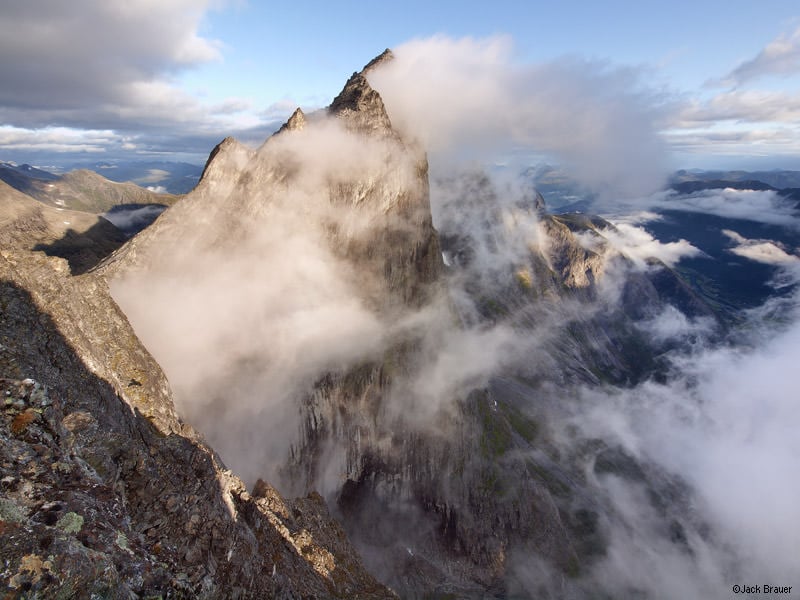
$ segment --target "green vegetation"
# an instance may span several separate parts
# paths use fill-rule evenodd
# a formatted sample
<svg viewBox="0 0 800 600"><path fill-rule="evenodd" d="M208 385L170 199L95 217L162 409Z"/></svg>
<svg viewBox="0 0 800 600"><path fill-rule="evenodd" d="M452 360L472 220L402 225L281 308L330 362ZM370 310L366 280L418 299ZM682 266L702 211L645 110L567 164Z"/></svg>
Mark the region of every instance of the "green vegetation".
<svg viewBox="0 0 800 600"><path fill-rule="evenodd" d="M503 411L512 429L527 442L532 444L538 435L539 430L539 426L537 422L524 414L516 408L509 405L503 406Z"/></svg>
<svg viewBox="0 0 800 600"><path fill-rule="evenodd" d="M529 459L525 463L530 474L534 476L546 486L548 490L556 496L564 498L569 498L572 494L570 488L552 474L549 470Z"/></svg>
<svg viewBox="0 0 800 600"><path fill-rule="evenodd" d="M512 432L506 420L501 418L501 415L490 408L488 397L484 397L478 403L478 408L482 433L480 442L481 452L485 458L493 458L504 455L512 446Z"/></svg>
<svg viewBox="0 0 800 600"><path fill-rule="evenodd" d="M56 524L57 527L66 533L76 534L81 530L85 519L80 515L74 512L68 512L60 518Z"/></svg>

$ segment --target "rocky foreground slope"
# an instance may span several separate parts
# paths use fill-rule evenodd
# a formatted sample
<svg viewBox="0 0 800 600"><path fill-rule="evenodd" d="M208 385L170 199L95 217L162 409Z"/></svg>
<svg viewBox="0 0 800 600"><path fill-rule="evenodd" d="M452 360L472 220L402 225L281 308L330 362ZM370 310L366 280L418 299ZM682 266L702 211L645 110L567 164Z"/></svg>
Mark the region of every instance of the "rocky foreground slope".
<svg viewBox="0 0 800 600"><path fill-rule="evenodd" d="M169 387L160 369L136 338L124 316L109 297L105 282L93 275L71 276L64 260L24 251L3 250L0 254L0 354L2 413L0 420L0 463L2 467L0 506L0 554L3 570L0 580L6 594L35 598L77 597L386 598L394 596L367 573L340 526L329 515L324 501L317 495L287 502L270 486L262 483L249 493L243 484L174 412Z"/></svg>

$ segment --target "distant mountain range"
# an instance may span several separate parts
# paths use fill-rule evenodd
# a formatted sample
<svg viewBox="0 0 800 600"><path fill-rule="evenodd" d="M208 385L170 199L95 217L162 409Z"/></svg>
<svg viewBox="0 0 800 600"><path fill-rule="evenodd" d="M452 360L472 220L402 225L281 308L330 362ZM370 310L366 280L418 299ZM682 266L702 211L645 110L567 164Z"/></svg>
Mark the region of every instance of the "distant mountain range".
<svg viewBox="0 0 800 600"><path fill-rule="evenodd" d="M182 162L154 161L141 162L127 161L101 162L92 163L82 163L70 165L69 169L88 169L96 172L113 181L120 182L131 182L154 191L175 194L184 194L190 192L198 183L202 170L202 165L196 165Z"/></svg>
<svg viewBox="0 0 800 600"><path fill-rule="evenodd" d="M13 187L20 189L11 179L17 178L21 181L32 179L43 181L55 181L66 173L85 170L92 171L111 181L122 183L130 182L155 193L184 194L192 190L199 180L203 166L180 162L158 161L105 161L72 163L59 167L38 167L27 164L17 164L10 161L6 162L0 161L0 178Z"/></svg>
<svg viewBox="0 0 800 600"><path fill-rule="evenodd" d="M737 183L750 182L761 182L777 189L800 188L800 171L781 170L761 171L754 171L734 170L730 171L716 170L678 170L670 179L670 184L680 184L688 182L699 182L724 181Z"/></svg>

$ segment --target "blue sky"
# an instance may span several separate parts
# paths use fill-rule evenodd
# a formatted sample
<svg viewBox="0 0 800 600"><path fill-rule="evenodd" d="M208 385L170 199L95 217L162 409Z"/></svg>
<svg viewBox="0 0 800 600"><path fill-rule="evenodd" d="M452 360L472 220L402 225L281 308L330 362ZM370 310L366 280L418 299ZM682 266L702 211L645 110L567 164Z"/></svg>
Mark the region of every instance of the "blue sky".
<svg viewBox="0 0 800 600"><path fill-rule="evenodd" d="M0 5L0 78L0 160L34 160L42 164L75 159L136 158L188 159L200 163L214 142L230 134L256 144L297 105L312 109L328 104L349 75L386 47L398 47L410 40L441 36L456 41L467 36L479 41L504 36L511 48L505 60L510 68L549 65L565 56L614 69L630 69L653 103L661 103L659 126L675 167L800 168L800 8L796 1L732 2L512 2L405 2L401 3L297 2L292 5L232 0L112 0L11 0Z"/></svg>
<svg viewBox="0 0 800 600"><path fill-rule="evenodd" d="M719 76L755 55L777 36L800 26L800 9L796 2L657 2L593 1L531 2L506 1L492 2L418 2L380 3L365 9L363 2L338 2L334 12L326 2L297 2L290 11L276 12L267 5L251 2L208 13L200 31L224 43L224 61L186 75L186 82L201 88L213 79L227 82L232 87L274 97L327 98L341 87L341 81L372 54L414 38L443 34L456 38L467 36L478 38L505 34L513 37L519 61L539 61L572 54L624 64L650 66L678 89L695 90L710 78Z"/></svg>

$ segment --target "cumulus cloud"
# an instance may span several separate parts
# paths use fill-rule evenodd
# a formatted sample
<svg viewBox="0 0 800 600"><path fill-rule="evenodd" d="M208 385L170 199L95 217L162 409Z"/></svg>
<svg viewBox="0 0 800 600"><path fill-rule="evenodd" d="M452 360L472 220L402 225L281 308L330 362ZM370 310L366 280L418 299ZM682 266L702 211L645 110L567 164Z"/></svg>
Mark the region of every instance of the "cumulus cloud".
<svg viewBox="0 0 800 600"><path fill-rule="evenodd" d="M771 240L749 239L732 230L723 230L722 233L731 239L737 245L729 250L734 254L759 262L782 267L800 277L800 258L795 254L788 253L783 245Z"/></svg>
<svg viewBox="0 0 800 600"><path fill-rule="evenodd" d="M4 4L0 24L0 50L5 58L0 66L0 76L4 82L0 97L0 105L31 110L76 109L108 103L124 105L132 85L153 81L181 68L220 58L219 42L204 38L197 32L200 22L209 5L209 0L172 0L156 3L146 0L136 0L124 3L82 0L66 3L55 0L39 0L32 2Z"/></svg>
<svg viewBox="0 0 800 600"><path fill-rule="evenodd" d="M556 155L584 183L602 191L631 195L654 190L664 182L664 145L656 132L665 113L662 97L642 85L639 71L573 58L564 58L541 64L516 64L512 59L510 39L503 37L481 39L437 37L407 42L394 49L395 58L369 74L370 83L381 93L393 123L402 131L420 140L436 160L441 155L495 160L498 154L529 156L533 152Z"/></svg>
<svg viewBox="0 0 800 600"><path fill-rule="evenodd" d="M673 266L685 257L698 256L702 252L686 240L682 239L677 241L664 243L656 239L648 232L644 228L626 223L617 223L614 228L608 228L601 231L602 235L611 247L632 261L637 268L643 269L647 268L647 260L653 258L657 259L669 266Z"/></svg>
<svg viewBox="0 0 800 600"><path fill-rule="evenodd" d="M234 97L208 107L174 83L177 74L206 62L221 60L222 43L200 34L205 13L224 4L210 0L173 0L157 3L147 0L120 2L38 0L34 2L4 3L0 9L0 78L4 83L0 92L0 122L14 128L19 135L15 145L5 145L17 156L104 151L110 155L151 154L176 151L204 155L225 135L237 134L260 143L267 133L263 120L249 115L249 102ZM55 131L71 133L61 144L44 145L37 140ZM97 131L112 132L114 137L126 137L126 144L114 139L95 144Z"/></svg>

